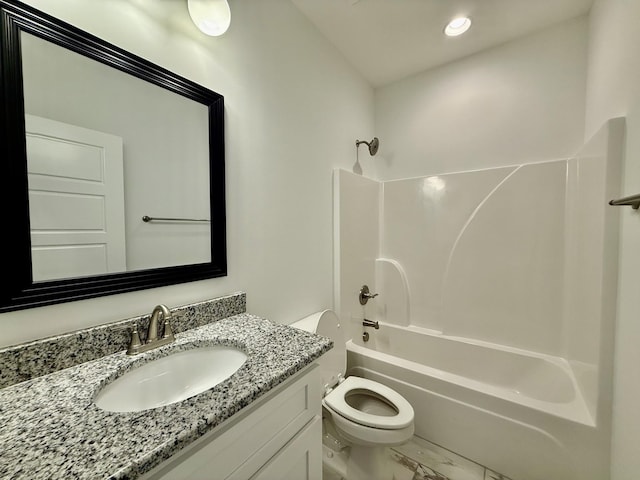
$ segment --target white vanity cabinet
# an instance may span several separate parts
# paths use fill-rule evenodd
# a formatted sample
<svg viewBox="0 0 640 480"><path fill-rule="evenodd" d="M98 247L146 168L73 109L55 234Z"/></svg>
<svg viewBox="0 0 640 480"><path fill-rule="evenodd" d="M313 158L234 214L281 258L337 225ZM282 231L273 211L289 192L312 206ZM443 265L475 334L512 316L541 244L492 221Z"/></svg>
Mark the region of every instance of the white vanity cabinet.
<svg viewBox="0 0 640 480"><path fill-rule="evenodd" d="M261 480L322 480L321 415L320 373L316 365L312 365L275 388L193 443L168 459L140 478L144 480L220 480L227 479L240 480L244 479Z"/></svg>

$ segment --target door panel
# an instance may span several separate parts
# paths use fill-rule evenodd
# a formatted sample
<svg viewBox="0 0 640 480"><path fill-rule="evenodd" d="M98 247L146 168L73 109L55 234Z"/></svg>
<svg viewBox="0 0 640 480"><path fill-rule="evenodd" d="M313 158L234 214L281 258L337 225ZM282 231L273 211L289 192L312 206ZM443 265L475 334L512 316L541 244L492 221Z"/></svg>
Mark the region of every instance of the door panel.
<svg viewBox="0 0 640 480"><path fill-rule="evenodd" d="M122 138L111 135L35 116L26 115L30 221L31 229L33 275L35 281L41 281L126 271L123 160Z"/></svg>

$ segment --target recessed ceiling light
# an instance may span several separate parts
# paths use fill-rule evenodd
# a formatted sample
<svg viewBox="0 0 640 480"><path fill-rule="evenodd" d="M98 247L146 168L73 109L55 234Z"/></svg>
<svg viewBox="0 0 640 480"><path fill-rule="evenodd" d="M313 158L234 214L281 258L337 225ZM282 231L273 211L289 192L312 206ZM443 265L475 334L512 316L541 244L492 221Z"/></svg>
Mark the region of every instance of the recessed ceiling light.
<svg viewBox="0 0 640 480"><path fill-rule="evenodd" d="M445 26L444 33L448 36L457 36L462 34L466 32L470 28L471 24L470 18L466 17L459 17L450 21L446 27Z"/></svg>

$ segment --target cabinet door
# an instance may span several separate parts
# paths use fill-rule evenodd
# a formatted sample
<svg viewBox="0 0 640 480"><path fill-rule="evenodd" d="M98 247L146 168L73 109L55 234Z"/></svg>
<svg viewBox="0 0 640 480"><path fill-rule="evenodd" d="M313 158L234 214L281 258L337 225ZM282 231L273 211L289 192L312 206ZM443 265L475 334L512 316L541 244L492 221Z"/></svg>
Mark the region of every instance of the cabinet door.
<svg viewBox="0 0 640 480"><path fill-rule="evenodd" d="M319 417L321 410L320 374L316 365L274 389L263 401L257 401L243 412L218 429L205 435L185 449L144 475L140 480L195 480L210 479L247 480L280 451L315 418ZM321 432L317 434L318 442L321 442Z"/></svg>
<svg viewBox="0 0 640 480"><path fill-rule="evenodd" d="M286 445L259 471L250 480L322 480L322 452L321 437L322 423L321 418L316 417Z"/></svg>

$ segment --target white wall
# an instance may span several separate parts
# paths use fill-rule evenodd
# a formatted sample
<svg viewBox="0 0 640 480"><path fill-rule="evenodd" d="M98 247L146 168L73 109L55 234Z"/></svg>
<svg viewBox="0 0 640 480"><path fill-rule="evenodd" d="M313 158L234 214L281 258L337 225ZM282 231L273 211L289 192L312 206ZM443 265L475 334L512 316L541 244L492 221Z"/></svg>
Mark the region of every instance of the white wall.
<svg viewBox="0 0 640 480"><path fill-rule="evenodd" d="M591 135L606 119L617 116L627 116L626 156L623 168L623 191L626 196L640 192L640 56L637 49L640 44L640 2L633 0L596 0L590 16L589 31L589 53L586 112L586 135ZM640 404L640 382L638 372L640 361L640 294L640 213L626 207L620 209L622 225L620 246L618 304L615 358L612 454L612 480L636 480L640 471L640 416L637 409Z"/></svg>
<svg viewBox="0 0 640 480"><path fill-rule="evenodd" d="M160 0L28 0L30 4L226 96L228 277L3 314L1 346L150 312L157 302L173 306L241 290L247 291L248 310L278 322L290 322L316 310L333 306L332 273L332 169L337 167L352 170L356 161L355 139L373 137L373 89L287 0L239 0L231 2L232 26L222 38L209 38L198 32L188 17L186 1ZM365 175L372 164L362 164Z"/></svg>
<svg viewBox="0 0 640 480"><path fill-rule="evenodd" d="M438 68L430 70L376 90L376 135L380 136L381 146L376 162L379 178L384 180L524 163L569 157L583 144L583 130L587 33L587 20L581 17Z"/></svg>

